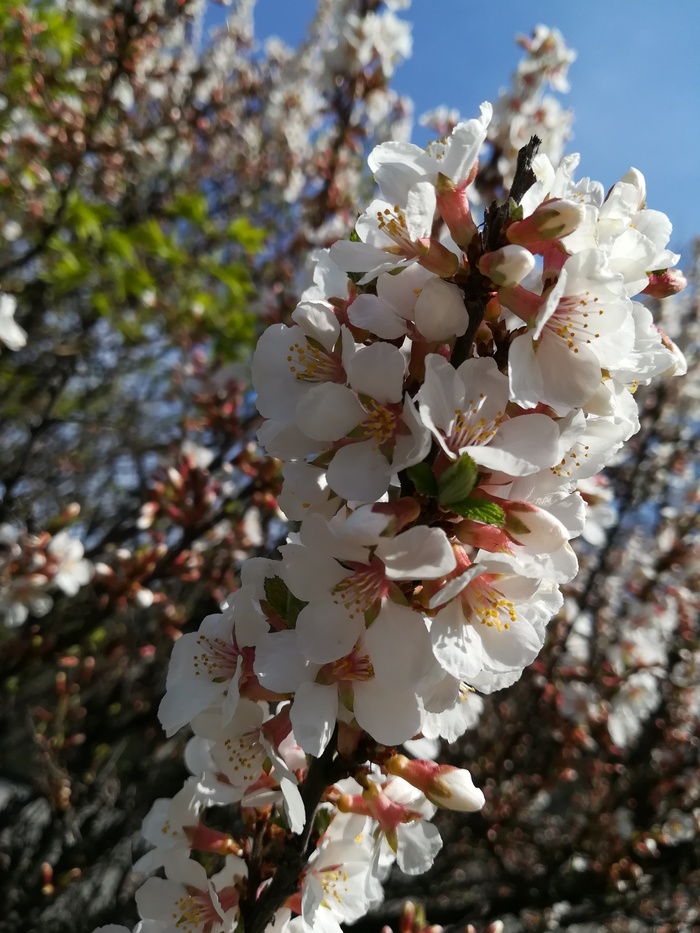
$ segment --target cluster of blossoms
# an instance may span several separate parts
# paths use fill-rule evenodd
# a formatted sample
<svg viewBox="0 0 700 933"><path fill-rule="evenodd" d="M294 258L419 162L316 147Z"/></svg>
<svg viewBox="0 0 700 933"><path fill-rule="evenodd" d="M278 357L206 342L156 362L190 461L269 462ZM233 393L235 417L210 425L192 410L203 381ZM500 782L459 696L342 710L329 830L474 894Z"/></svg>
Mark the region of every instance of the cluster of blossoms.
<svg viewBox="0 0 700 933"><path fill-rule="evenodd" d="M81 587L89 582L93 574L93 566L84 556L83 545L65 529L53 535L48 532L34 535L19 530L4 522L0 527L0 616L8 627L23 625L30 612L37 617L44 616L53 606L52 592L58 590L69 596L75 596Z"/></svg>
<svg viewBox="0 0 700 933"><path fill-rule="evenodd" d="M14 315L16 310L16 301L12 296L0 293L0 346L4 346L12 350L20 350L26 343L26 332L18 325L14 319Z"/></svg>
<svg viewBox="0 0 700 933"><path fill-rule="evenodd" d="M312 280L287 324L272 325L259 340L252 367L266 451L284 462L281 508L299 526L280 549L281 560L251 558L242 567L241 585L223 607L175 644L159 718L169 735L189 723L194 733L185 755L192 777L176 797L158 801L144 823L144 835L155 847L136 867L165 869L166 878L150 878L136 895L145 930L234 930L242 918L246 929L338 930L380 903L382 881L394 860L407 874L426 871L442 843L430 820L436 807L477 811L485 802L468 771L402 755L396 747L420 738L454 741L479 718L479 692L489 693L514 683L543 647L547 622L562 606L561 586L574 578L578 563L569 542L584 528L585 500L576 487L599 472L639 427L633 389L660 375L684 372L684 359L635 296L669 294L683 286L667 244L672 228L664 215L646 208L644 179L633 168L608 192L591 180L574 181L578 156L567 157L556 170L533 142L523 150L508 202L475 218L469 194L493 112L485 103L480 114L425 150L407 143L381 143L368 159L380 192L359 218L353 236L316 255ZM202 819L209 808L239 805L243 819L228 833L213 829ZM209 877L191 850L222 855L221 871Z"/></svg>
<svg viewBox="0 0 700 933"><path fill-rule="evenodd" d="M566 142L571 136L572 112L563 108L555 96L545 93L547 85L560 94L569 92L568 67L576 60L576 53L567 46L559 30L538 24L531 37L519 37L519 42L526 53L513 75L511 89L502 91L495 107L494 117L489 128L488 137L493 146L491 166L503 180L507 188L512 182L518 150L535 134L542 140L543 148L555 164L559 162ZM485 196L489 190L483 190Z"/></svg>

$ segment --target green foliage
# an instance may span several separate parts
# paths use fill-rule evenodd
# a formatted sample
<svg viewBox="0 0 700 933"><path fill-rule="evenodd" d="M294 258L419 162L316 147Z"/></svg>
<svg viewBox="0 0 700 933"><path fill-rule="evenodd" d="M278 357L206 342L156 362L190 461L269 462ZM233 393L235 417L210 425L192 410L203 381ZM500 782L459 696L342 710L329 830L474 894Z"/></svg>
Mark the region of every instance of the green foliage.
<svg viewBox="0 0 700 933"><path fill-rule="evenodd" d="M455 462L450 465L438 479L438 501L441 506L451 507L456 503L463 501L469 495L476 484L478 476L478 467L472 458L465 453Z"/></svg>
<svg viewBox="0 0 700 933"><path fill-rule="evenodd" d="M250 264L242 260L260 249L266 234L241 216L219 228L209 216L207 200L203 194L177 195L161 217L152 216L126 227L118 225L117 211L105 203L94 203L73 190L68 197L62 229L50 239L45 267L40 276L57 297L64 297L87 287L92 308L99 317L105 318L130 342L145 339L145 328L155 322L177 339L212 340L213 352L228 361L239 356L244 347L250 348L256 336L254 315L245 307L252 290Z"/></svg>
<svg viewBox="0 0 700 933"><path fill-rule="evenodd" d="M451 508L456 514L468 519L485 524L502 528L505 522L505 514L502 508L496 504L484 499L467 498L459 502L452 504Z"/></svg>
<svg viewBox="0 0 700 933"><path fill-rule="evenodd" d="M408 476L415 488L416 492L422 495L433 497L437 497L438 487L437 481L430 464L423 462L413 465L407 469Z"/></svg>
<svg viewBox="0 0 700 933"><path fill-rule="evenodd" d="M284 582L280 577L275 576L265 580L264 588L268 606L290 630L294 628L299 613L307 604L293 595Z"/></svg>

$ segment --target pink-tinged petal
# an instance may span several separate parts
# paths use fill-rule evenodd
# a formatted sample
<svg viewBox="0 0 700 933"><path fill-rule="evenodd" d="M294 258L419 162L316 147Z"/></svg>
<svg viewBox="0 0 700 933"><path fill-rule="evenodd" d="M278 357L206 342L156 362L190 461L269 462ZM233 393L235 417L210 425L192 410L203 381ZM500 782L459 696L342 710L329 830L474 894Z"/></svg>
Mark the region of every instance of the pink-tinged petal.
<svg viewBox="0 0 700 933"><path fill-rule="evenodd" d="M477 565L472 565L464 572L455 578L451 580L436 593L432 597L429 602L429 608L434 609L439 607L458 596L467 585L476 577L486 572L483 566Z"/></svg>
<svg viewBox="0 0 700 933"><path fill-rule="evenodd" d="M403 396L403 380L405 369L404 357L397 348L389 344L379 342L358 350L352 360L348 374L348 381L354 390L363 395L367 395L381 403L399 403Z"/></svg>
<svg viewBox="0 0 700 933"><path fill-rule="evenodd" d="M455 411L461 409L464 398L464 387L458 373L445 358L437 354L430 354L426 357L424 382L417 396L421 418L440 441L443 434L448 435L452 432L455 420Z"/></svg>
<svg viewBox="0 0 700 933"><path fill-rule="evenodd" d="M399 833L397 859L399 868L405 873L411 875L421 874L428 870L432 865L436 856L442 847L442 840L438 829L435 825L421 820L401 826Z"/></svg>
<svg viewBox="0 0 700 933"><path fill-rule="evenodd" d="M366 284L382 273L404 266L413 259L407 260L380 247L359 242L337 241L331 248L331 255L333 260L343 271L359 273L364 272L359 284Z"/></svg>
<svg viewBox="0 0 700 933"><path fill-rule="evenodd" d="M447 143L447 149L440 163L440 171L457 184L466 181L475 163L486 136L487 129L492 117L493 111L492 105L488 102L483 102L480 106L480 116L456 125Z"/></svg>
<svg viewBox="0 0 700 933"><path fill-rule="evenodd" d="M296 692L290 715L294 734L298 745L308 754L319 757L325 749L335 729L338 707L337 686L312 683L305 683Z"/></svg>
<svg viewBox="0 0 700 933"><path fill-rule="evenodd" d="M180 883L166 879L151 877L135 892L135 900L139 914L143 919L159 921L168 923L172 922L173 909L179 899L188 899L187 891Z"/></svg>
<svg viewBox="0 0 700 933"><path fill-rule="evenodd" d="M456 336L460 336L465 333L469 319L461 290L456 286L436 277L427 283L419 296L415 306L415 322L418 330L428 341L444 341Z"/></svg>
<svg viewBox="0 0 700 933"><path fill-rule="evenodd" d="M296 835L300 834L304 828L306 820L305 807L298 786L290 778L284 777L280 777L280 787L283 797L285 813L291 832Z"/></svg>
<svg viewBox="0 0 700 933"><path fill-rule="evenodd" d="M267 328L260 337L253 357L252 370L252 379L257 392L256 406L261 414L267 418L273 417L285 421L292 420L297 402L308 390L308 383L295 379L289 369L287 358L290 352L290 346L296 342L306 342L306 338L299 326L289 327L280 323Z"/></svg>
<svg viewBox="0 0 700 933"><path fill-rule="evenodd" d="M296 691L300 685L315 678L319 666L311 663L302 654L298 646L298 638L296 632L291 629L269 634L257 645L254 664L254 670L262 686L276 693L286 694Z"/></svg>
<svg viewBox="0 0 700 933"><path fill-rule="evenodd" d="M398 435L392 457L392 473L396 473L408 467L425 459L431 448L431 435L429 430L420 418L412 400L406 395L402 415L403 424L410 430L410 435Z"/></svg>
<svg viewBox="0 0 700 933"><path fill-rule="evenodd" d="M442 609L433 620L430 633L434 656L444 670L461 680L471 681L483 668L483 648L481 640L473 627L465 619L459 601L455 600Z"/></svg>
<svg viewBox="0 0 700 933"><path fill-rule="evenodd" d="M525 503L509 507L506 520L506 529L511 518L515 519L518 525L524 526L525 530L521 532L519 527L510 532L513 539L526 548L531 554L551 554L568 542L569 536L568 530L550 511Z"/></svg>
<svg viewBox="0 0 700 933"><path fill-rule="evenodd" d="M416 695L410 688L390 688L377 677L368 681L356 683L354 689L354 715L359 725L377 741L387 745L401 744L411 738L420 730L421 720L421 709Z"/></svg>
<svg viewBox="0 0 700 933"><path fill-rule="evenodd" d="M326 599L310 603L302 609L297 618L296 629L299 650L309 661L319 664L329 663L347 655L352 649L365 628L364 617L358 610L353 614L344 604L335 602L332 596L328 595Z"/></svg>
<svg viewBox="0 0 700 933"><path fill-rule="evenodd" d="M319 880L312 874L308 874L303 884L301 905L302 909L302 916L292 919L291 924L301 923L301 926L293 933L299 933L308 929L304 924L314 925L317 914L324 898L324 890Z"/></svg>
<svg viewBox="0 0 700 933"><path fill-rule="evenodd" d="M329 485L337 495L347 500L357 500L368 503L378 501L387 490L392 470L383 454L375 448L373 440L346 445L336 452L328 468L327 477Z"/></svg>
<svg viewBox="0 0 700 933"><path fill-rule="evenodd" d="M422 614L403 606L387 601L377 617L365 634L364 643L366 649L369 653L376 676L384 683L396 686L408 683L416 687L433 668L430 637Z"/></svg>
<svg viewBox="0 0 700 933"><path fill-rule="evenodd" d="M556 283L545 296L538 309L535 320L535 327L531 334L533 339L538 340L541 336L548 322L556 312L560 301L564 295L567 283L567 272L566 268L562 268Z"/></svg>
<svg viewBox="0 0 700 933"><path fill-rule="evenodd" d="M257 433L257 437L260 444L270 455L286 461L301 459L319 452L320 444L302 433L296 425L272 419L268 419L262 424Z"/></svg>
<svg viewBox="0 0 700 933"><path fill-rule="evenodd" d="M432 167L430 158L424 149L414 144L396 141L389 141L374 148L368 158L368 164L376 182L384 198L392 204L403 204L411 186L429 173Z"/></svg>
<svg viewBox="0 0 700 933"><path fill-rule="evenodd" d="M436 208L436 191L434 185L430 182L419 182L412 186L408 194L405 211L406 226L409 237L414 242L424 237L430 237Z"/></svg>
<svg viewBox="0 0 700 933"><path fill-rule="evenodd" d="M535 408L543 398L544 392L544 385L541 371L530 332L518 336L512 341L509 351L509 388L511 400L524 408Z"/></svg>
<svg viewBox="0 0 700 933"><path fill-rule="evenodd" d="M460 407L464 409L470 408L476 403L478 407L479 416L488 421L495 419L502 415L505 410L508 399L508 378L500 372L495 361L489 357L465 360L457 369L457 373L462 385L460 400Z"/></svg>
<svg viewBox="0 0 700 933"><path fill-rule="evenodd" d="M295 596L304 601L318 600L326 596L331 589L349 574L331 555L327 549L325 553L320 549L294 544L282 545L279 550L283 558L283 578Z"/></svg>
<svg viewBox="0 0 700 933"><path fill-rule="evenodd" d="M600 364L593 352L583 345L571 349L565 341L553 336L547 330L540 341L537 354L540 364L544 389L541 400L555 408L561 414L566 414L570 409L583 407L596 391L602 377Z"/></svg>
<svg viewBox="0 0 700 933"><path fill-rule="evenodd" d="M445 576L453 571L456 565L456 559L444 530L422 526L416 526L389 539L381 539L375 552L384 563L386 576L390 579L400 580L413 579L432 579Z"/></svg>
<svg viewBox="0 0 700 933"><path fill-rule="evenodd" d="M385 340L393 340L407 334L406 320L390 305L379 297L368 294L359 294L348 309L348 318L354 326L365 329Z"/></svg>
<svg viewBox="0 0 700 933"><path fill-rule="evenodd" d="M513 476L529 475L552 465L557 460L559 445L559 431L554 421L545 415L533 414L512 418L500 424L492 441L486 446L466 448L477 464L489 470L503 472Z"/></svg>
<svg viewBox="0 0 700 933"><path fill-rule="evenodd" d="M324 301L318 301L302 300L290 317L302 328L304 333L311 336L325 347L328 352L332 350L340 333L340 326L334 312L332 305Z"/></svg>
<svg viewBox="0 0 700 933"><path fill-rule="evenodd" d="M262 636L266 634L269 628L267 621L261 613L251 598L256 591L248 585L244 585L233 597L230 606L235 606L235 626L236 640L239 647L253 647ZM258 559L247 560L248 566ZM256 592L263 593L262 587Z"/></svg>
<svg viewBox="0 0 700 933"><path fill-rule="evenodd" d="M350 388L333 383L324 383L310 388L296 409L296 423L300 430L306 435L319 441L330 442L342 438L355 428L365 417L365 412Z"/></svg>
<svg viewBox="0 0 700 933"><path fill-rule="evenodd" d="M315 553L312 559L316 559L317 554L344 561L357 561L365 564L369 557L367 549L374 546L389 522L389 517L373 511L371 506L363 506L347 515L344 510L328 521L318 514L309 515L301 527L299 537L304 547Z"/></svg>
<svg viewBox="0 0 700 933"><path fill-rule="evenodd" d="M517 611L517 618L508 629L500 629L495 625L488 625L484 623L477 623L475 627L478 635L481 639L485 655L488 659L491 667L496 665L502 669L511 669L517 667L524 667L533 662L541 650L542 642L533 626Z"/></svg>

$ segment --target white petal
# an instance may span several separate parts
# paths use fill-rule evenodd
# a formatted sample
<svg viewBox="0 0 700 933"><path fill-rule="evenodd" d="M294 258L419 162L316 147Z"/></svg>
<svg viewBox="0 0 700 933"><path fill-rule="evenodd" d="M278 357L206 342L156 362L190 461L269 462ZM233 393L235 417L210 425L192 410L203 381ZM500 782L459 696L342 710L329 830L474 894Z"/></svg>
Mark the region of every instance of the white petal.
<svg viewBox="0 0 700 933"><path fill-rule="evenodd" d="M337 440L345 436L363 420L365 412L350 388L333 383L323 383L311 388L299 402L296 409L296 423L300 430L308 437L327 442Z"/></svg>
<svg viewBox="0 0 700 933"><path fill-rule="evenodd" d="M375 449L373 440L346 445L336 452L328 468L327 477L329 485L336 494L347 500L358 500L366 503L378 501L388 489L391 470L390 466L382 453Z"/></svg>
<svg viewBox="0 0 700 933"><path fill-rule="evenodd" d="M302 609L297 618L296 628L299 652L313 663L322 664L329 663L347 655L353 648L365 628L364 618L361 613L355 612L338 603L329 595L326 599L312 602Z"/></svg>
<svg viewBox="0 0 700 933"><path fill-rule="evenodd" d="M301 686L296 693L290 716L296 741L306 753L318 757L322 754L332 736L336 723L338 704L337 688L332 685L324 685L313 683L308 683Z"/></svg>
<svg viewBox="0 0 700 933"><path fill-rule="evenodd" d="M453 676L470 682L483 668L483 649L481 641L473 627L465 619L459 601L455 600L440 611L434 619L430 633L434 654L443 669Z"/></svg>
<svg viewBox="0 0 700 933"><path fill-rule="evenodd" d="M444 576L452 572L456 565L456 558L444 531L440 529L423 526L416 526L391 538L380 540L376 552L385 565L386 576L390 579L400 580L413 579L431 579Z"/></svg>
<svg viewBox="0 0 700 933"><path fill-rule="evenodd" d="M421 718L420 706L416 695L410 688L400 687L389 689L378 677L368 681L356 683L354 693L354 713L359 725L377 741L387 745L398 745L411 738L420 730Z"/></svg>
<svg viewBox="0 0 700 933"><path fill-rule="evenodd" d="M405 363L403 356L397 348L389 344L379 342L358 350L349 367L348 380L355 392L369 396L379 402L388 403L401 401L403 394L403 382Z"/></svg>
<svg viewBox="0 0 700 933"><path fill-rule="evenodd" d="M434 824L421 820L401 826L399 830L397 859L399 868L408 875L422 874L431 867L437 854L442 847L442 840L438 829Z"/></svg>

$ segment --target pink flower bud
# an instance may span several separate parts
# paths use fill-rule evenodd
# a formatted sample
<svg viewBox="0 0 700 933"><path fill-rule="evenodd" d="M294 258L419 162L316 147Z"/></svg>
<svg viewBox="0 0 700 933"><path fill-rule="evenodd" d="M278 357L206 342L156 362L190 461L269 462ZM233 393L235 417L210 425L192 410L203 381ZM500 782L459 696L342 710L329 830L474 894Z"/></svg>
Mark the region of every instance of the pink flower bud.
<svg viewBox="0 0 700 933"><path fill-rule="evenodd" d="M422 791L431 802L440 807L462 812L473 812L484 807L485 799L481 790L475 787L469 771L425 760L411 760L402 755L394 755L386 764L387 772L401 777L413 786Z"/></svg>
<svg viewBox="0 0 700 933"><path fill-rule="evenodd" d="M686 278L680 270L676 269L668 269L661 272L653 272L648 275L649 283L642 293L658 299L665 298L678 293L684 289L688 284Z"/></svg>
<svg viewBox="0 0 700 933"><path fill-rule="evenodd" d="M196 825L182 827L189 841L190 848L199 851L216 853L220 855L227 855L232 854L240 857L244 854L241 848L229 834L208 827L200 822Z"/></svg>
<svg viewBox="0 0 700 933"><path fill-rule="evenodd" d="M375 503L372 507L372 512L380 514L384 514L390 517L389 523L383 534L389 536L397 534L404 528L417 520L420 514L420 506L414 498L410 497L403 497L391 503Z"/></svg>
<svg viewBox="0 0 700 933"><path fill-rule="evenodd" d="M463 182L457 185L446 176L440 173L437 180L436 189L436 201L439 212L457 245L465 251L479 231L472 217L466 190L470 181Z"/></svg>
<svg viewBox="0 0 700 933"><path fill-rule="evenodd" d="M168 477L171 483L177 490L181 490L184 485L184 480L182 476L176 469L172 467L167 467L167 473Z"/></svg>
<svg viewBox="0 0 700 933"><path fill-rule="evenodd" d="M585 214L583 206L577 202L564 199L550 199L542 204L528 217L521 221L516 221L509 226L506 233L510 243L525 246L556 238L561 238L575 231L584 220Z"/></svg>
<svg viewBox="0 0 700 933"><path fill-rule="evenodd" d="M418 262L426 269L442 278L450 278L459 270L459 261L457 256L437 240L431 237L424 237L417 241L416 246L418 257Z"/></svg>
<svg viewBox="0 0 700 933"><path fill-rule="evenodd" d="M491 280L497 287L513 287L517 285L531 272L535 265L535 259L532 253L524 247L516 245L509 245L498 250L484 254L480 259L478 264L480 272Z"/></svg>

